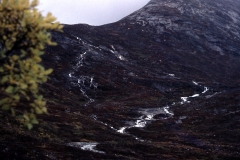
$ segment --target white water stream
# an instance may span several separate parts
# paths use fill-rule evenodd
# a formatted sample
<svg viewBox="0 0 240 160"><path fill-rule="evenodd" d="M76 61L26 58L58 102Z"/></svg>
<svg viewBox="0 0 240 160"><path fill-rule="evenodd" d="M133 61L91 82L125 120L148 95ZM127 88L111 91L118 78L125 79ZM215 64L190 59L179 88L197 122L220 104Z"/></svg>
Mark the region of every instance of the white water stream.
<svg viewBox="0 0 240 160"><path fill-rule="evenodd" d="M75 38L78 40L78 43L85 46L85 48L88 48L88 50L83 53L80 53L78 57L77 58L77 64L73 67L73 71L71 71L68 75L73 81L72 83L76 84L79 88L82 93L82 95L86 97L88 100L88 102L84 105L86 106L95 101L94 100L94 99L88 96L87 91L91 90L92 89L97 89L98 85L98 84L94 82L94 76L88 76L82 75L80 76L75 73L84 65L84 60L87 54L91 52L92 51L96 53L95 51L99 51L106 50L111 52L119 59L123 61L127 59L123 57L122 53L118 52L114 46L112 44L110 50L109 48L102 46L102 48L90 44L78 37ZM124 54L126 54L125 51Z"/></svg>
<svg viewBox="0 0 240 160"><path fill-rule="evenodd" d="M114 128L114 127L102 122L101 123L109 127L115 131L122 134L130 134L125 130L132 128L143 128L148 124L152 122L157 120L166 119L174 116L174 113L170 111L170 107L168 106L164 106L166 107L148 108L144 108L138 109L137 113L138 111L142 116L139 117L132 121L128 121L127 125L118 129ZM95 149L98 144L97 142L73 142L66 144L69 146L80 148L80 149L94 152L104 154L106 153ZM91 85L88 87L92 87L96 88L97 84L93 82L93 77L81 76L78 80L79 87L83 90L83 95L89 98L91 104L91 98L88 97L85 93L83 86L86 86L85 82L87 81L91 82L87 84ZM182 101L177 103L183 104L186 103L190 103L190 101L188 101L188 98L193 98L198 97L207 92L209 89L208 87L204 87L203 91L199 94L195 94L191 96L185 97L181 97ZM187 116L180 116L178 120L176 122L177 124L182 123L182 120L187 118ZM135 138L137 140L142 142L146 141L136 136L131 134L131 136ZM97 116L96 115L92 115L92 119L97 120ZM200 86L198 83L193 81L194 84ZM175 101L171 106L177 104ZM74 76L71 74L69 74L69 78L70 77Z"/></svg>
<svg viewBox="0 0 240 160"><path fill-rule="evenodd" d="M183 100L179 103L182 104L189 103L191 102L187 99L192 98L199 97L200 95L205 93L210 90L209 89L209 88L204 86L203 88L204 88L202 92L199 94L195 94L191 96L185 97L181 97L181 100ZM202 86L200 84L194 81L192 81L195 85L200 86Z"/></svg>
<svg viewBox="0 0 240 160"><path fill-rule="evenodd" d="M95 101L94 100L94 99L88 96L87 91L93 89L97 89L98 85L98 84L94 82L94 76L86 76L82 75L80 76L75 73L76 72L83 66L85 57L88 52L92 51L91 47L92 48L100 50L102 50L98 47L96 47L83 41L81 38L77 37L75 38L78 40L79 44L85 45L88 49L89 50L85 52L80 54L78 58L77 56L77 64L73 67L73 71L68 74L68 75L73 81L72 83L76 84L79 88L82 93L82 95L88 99L88 102L84 105L86 106Z"/></svg>
<svg viewBox="0 0 240 160"><path fill-rule="evenodd" d="M103 122L102 123L107 126L121 134L128 134L126 130L132 128L143 128L148 124L152 122L157 120L166 119L171 117L175 114L168 109L170 109L169 105L164 107L153 108L139 109L138 111L142 116L139 117L134 120L128 122L127 125L117 129ZM68 75L80 89L80 90L85 97L89 100L85 105L86 106L91 103L95 100L87 95L87 91L91 89L97 89L98 85L98 84L94 82L94 77L86 76L83 75L79 76L74 73L77 71L82 67L84 63L84 59L88 51L87 51L82 54L80 54L78 58L78 62L73 68L74 70ZM104 152L96 150L95 147L96 147L98 143L94 142L71 142L73 143L68 143L69 146L80 148L83 150L87 150L99 153L104 153ZM193 98L198 97L202 94L206 93L209 89L208 87L204 87L203 91L201 93L186 97L181 97L181 102L178 102L181 104L190 103L189 98ZM99 47L96 47L85 42L81 39L77 37L77 38L81 44L88 46L90 53L91 49L90 48L101 50ZM124 57L117 52L114 46L111 46L113 50L109 49L112 53L113 53L121 60L125 60ZM182 119L186 119L186 116L181 116L183 117L179 117L179 120L175 122L177 123L182 123ZM133 135L130 136L132 136L137 140L141 141L145 141ZM197 82L193 81L194 84L200 86ZM169 74L169 76L173 77L176 75L172 74ZM175 101L171 106L175 105L176 103Z"/></svg>
<svg viewBox="0 0 240 160"><path fill-rule="evenodd" d="M140 109L137 111L143 115L141 116L134 121L131 121L127 123L130 125L122 127L121 128L117 130L117 132L122 133L126 133L125 129L126 130L127 129L136 127L137 128L143 128L149 123L153 121L159 120L160 119L164 119L170 117L174 115L170 110L169 112L169 106L165 106L167 107L154 108ZM155 118L156 115L160 115L159 114L163 115L159 118Z"/></svg>
<svg viewBox="0 0 240 160"><path fill-rule="evenodd" d="M168 106L164 106L166 107L154 108L140 109L137 111L143 115L141 116L134 121L133 122L129 121L127 126L122 127L116 131L123 134L127 134L126 129L137 127L135 128L144 128L148 123L161 119L166 119L171 117L174 116L174 113L169 110L171 108ZM191 96L185 97L181 97L181 102L178 102L181 104L190 103L189 98L193 98L198 97L202 94L206 93L209 89L209 88L204 86L203 88L204 88L202 92L198 94L195 94ZM178 123L182 123L182 120L188 117L184 116L181 116L178 121L175 122ZM197 83L198 82L193 81L194 84L198 86L202 86ZM171 106L175 105L176 103L175 101ZM138 139L140 138L135 138ZM156 118L157 117L159 118Z"/></svg>
<svg viewBox="0 0 240 160"><path fill-rule="evenodd" d="M91 151L93 152L105 154L105 152L101 151L95 149L96 147L99 143L95 142L72 142L67 144L69 146L70 146L82 149L82 150Z"/></svg>

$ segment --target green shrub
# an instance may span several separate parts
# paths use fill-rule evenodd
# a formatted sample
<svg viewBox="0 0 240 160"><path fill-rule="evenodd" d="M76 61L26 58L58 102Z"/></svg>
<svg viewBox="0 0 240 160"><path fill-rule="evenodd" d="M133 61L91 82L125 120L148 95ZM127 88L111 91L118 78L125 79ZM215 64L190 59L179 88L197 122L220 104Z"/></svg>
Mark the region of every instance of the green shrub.
<svg viewBox="0 0 240 160"><path fill-rule="evenodd" d="M3 110L11 110L15 115L14 108L23 105L26 107L25 113L22 115L25 121L25 125L31 130L33 124L37 124L36 114L40 114L47 113L46 103L43 98L43 96L39 94L38 85L47 81L47 77L52 71L52 69L46 69L40 64L41 60L40 56L44 54L43 52L45 45L55 45L57 44L51 41L51 35L48 31L54 30L61 31L62 27L58 22L54 23L56 19L49 12L44 18L36 8L38 4L38 0L28 1L30 0L0 0L0 79L0 105Z"/></svg>

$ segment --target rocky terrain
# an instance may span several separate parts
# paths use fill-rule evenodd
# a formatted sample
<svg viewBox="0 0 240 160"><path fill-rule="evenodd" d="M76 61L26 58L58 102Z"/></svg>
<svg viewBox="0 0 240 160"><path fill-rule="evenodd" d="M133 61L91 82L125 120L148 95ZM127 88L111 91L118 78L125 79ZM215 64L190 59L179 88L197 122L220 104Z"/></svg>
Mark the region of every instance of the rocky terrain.
<svg viewBox="0 0 240 160"><path fill-rule="evenodd" d="M187 0L151 0L146 6L117 22L101 26L90 26L86 24L65 25L63 33L52 33L53 38L59 46L46 48L46 53L43 57L43 66L55 69L48 82L42 86L41 90L48 102L49 115L39 115L40 124L34 127L32 131L27 131L18 120L12 119L7 112L0 111L1 120L0 129L1 136L0 151L1 159L159 159L240 159L240 71L240 0Z"/></svg>

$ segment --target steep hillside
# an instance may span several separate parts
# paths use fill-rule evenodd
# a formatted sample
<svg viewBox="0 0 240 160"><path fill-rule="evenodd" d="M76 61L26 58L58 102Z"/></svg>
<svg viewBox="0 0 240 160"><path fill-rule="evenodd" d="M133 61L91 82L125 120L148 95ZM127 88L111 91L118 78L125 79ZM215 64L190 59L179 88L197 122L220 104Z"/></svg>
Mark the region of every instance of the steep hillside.
<svg viewBox="0 0 240 160"><path fill-rule="evenodd" d="M54 39L59 46L46 48L46 53L43 57L43 64L48 68L53 68L54 72L47 84L42 86L42 92L49 101L48 108L50 115L44 115L40 117L41 124L35 127L33 131L25 131L24 128L16 129L19 124L9 119L6 123L1 123L2 142L0 146L0 154L7 159L15 158L44 159L202 159L239 159L240 138L240 76L239 72L240 66L240 0L220 0L216 1L206 0L151 0L146 6L117 22L101 26L90 26L85 24L65 25L63 33L52 33ZM7 117L5 112L0 116Z"/></svg>

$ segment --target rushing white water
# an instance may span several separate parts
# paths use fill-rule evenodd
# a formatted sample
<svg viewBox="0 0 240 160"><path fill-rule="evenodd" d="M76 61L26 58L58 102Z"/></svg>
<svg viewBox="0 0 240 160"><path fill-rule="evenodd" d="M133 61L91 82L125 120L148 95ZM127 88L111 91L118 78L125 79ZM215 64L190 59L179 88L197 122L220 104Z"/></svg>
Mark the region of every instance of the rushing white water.
<svg viewBox="0 0 240 160"><path fill-rule="evenodd" d="M114 46L112 45L111 44L111 49L104 48L108 50L116 56L119 60L124 61L127 59L122 55L121 56L121 52L118 52Z"/></svg>
<svg viewBox="0 0 240 160"><path fill-rule="evenodd" d="M141 120L143 119L140 119L136 121L134 126L132 127L142 128L146 126L147 122L147 120L145 119Z"/></svg>
<svg viewBox="0 0 240 160"><path fill-rule="evenodd" d="M174 115L173 113L169 111L169 106L165 106L167 107L153 108L141 109L140 108L138 112L142 114L143 115L133 122L135 123L132 123L132 125L125 126L120 128L117 132L122 133L126 133L125 129L126 130L127 129L136 127L137 128L143 128L149 123L153 121L155 121L159 119L155 119L154 116L161 114L165 116L162 117L170 117Z"/></svg>
<svg viewBox="0 0 240 160"><path fill-rule="evenodd" d="M206 93L209 89L208 87L204 87L204 92L203 90L202 94Z"/></svg>
<svg viewBox="0 0 240 160"><path fill-rule="evenodd" d="M91 90L92 89L97 89L98 85L95 81L94 83L94 77L92 76L88 76L82 75L80 76L75 73L84 65L84 62L85 56L93 50L96 49L101 50L100 48L92 45L86 42L80 38L78 37L75 38L78 40L78 43L84 45L85 47L89 49L83 53L80 53L78 57L77 58L77 62L75 66L73 66L73 71L72 71L68 74L69 78L71 78L73 84L77 85L82 93L82 95L88 99L88 102L84 105L86 106L95 101L94 100L94 99L88 96L87 91Z"/></svg>
<svg viewBox="0 0 240 160"><path fill-rule="evenodd" d="M189 97L195 98L193 97L199 97L201 95L199 94L195 94Z"/></svg>
<svg viewBox="0 0 240 160"><path fill-rule="evenodd" d="M117 132L124 134L127 134L126 129L134 128L135 127L139 128L143 128L150 122L158 120L158 119L153 118L157 115L165 115L165 117L163 116L161 116L165 119L174 116L174 112L173 114L169 109L170 107L168 106L164 106L166 107L157 108L153 108L141 109L140 108L138 112L142 114L142 116L138 118L131 124L133 125L124 126L117 130ZM190 103L189 98L194 98L198 97L202 94L206 93L209 89L209 88L204 86L204 91L198 94L193 94L192 96L186 97L181 97L182 102L181 100L180 104ZM184 116L180 116L176 123L182 123L182 120L188 117ZM196 85L201 86L200 84L194 81L191 82ZM172 106L176 104L177 103L173 102ZM175 75L170 75L170 74L168 75L173 76ZM113 45L112 48L114 49ZM135 138L138 139L140 138Z"/></svg>
<svg viewBox="0 0 240 160"><path fill-rule="evenodd" d="M105 152L101 151L95 149L96 147L99 143L93 142L72 142L67 144L69 146L70 146L82 149L82 150L91 151L93 152L105 154Z"/></svg>
<svg viewBox="0 0 240 160"><path fill-rule="evenodd" d="M164 107L152 108L139 109L138 112L143 115L139 117L132 121L128 121L128 125L122 127L118 129L115 128L103 122L100 122L107 126L121 134L129 134L125 131L128 129L133 128L142 128L146 127L147 124L153 121L170 118L170 117L174 116L174 113L170 111L170 105L169 107L168 105ZM193 98L198 97L207 92L209 89L208 87L204 87L204 89L202 93L198 94L193 94L192 96L186 97L181 97L182 102L173 102L171 106L178 104L190 103L191 102L187 99L189 98ZM186 118L186 116L180 116L176 123L182 123L182 120ZM93 82L93 79L90 79L90 86L97 87ZM136 140L143 141L145 141L133 135L130 136L136 137L135 138ZM195 85L201 86L198 82L192 81ZM95 115L94 115L93 119L97 120L97 116ZM82 79L81 84L85 82ZM114 48L115 50L114 46L111 46L113 50Z"/></svg>
<svg viewBox="0 0 240 160"><path fill-rule="evenodd" d="M78 69L83 66L83 64L84 58L87 52L82 53L84 54L80 54L78 61L78 63L76 65L75 69Z"/></svg>
<svg viewBox="0 0 240 160"><path fill-rule="evenodd" d="M191 102L187 99L191 98L195 98L200 96L200 94L202 94L206 93L209 89L209 88L204 86L203 88L205 89L199 94L195 94L191 96L187 97L181 97L182 102L181 100L180 104L190 103ZM200 84L194 81L192 81L193 83L194 84L198 86L202 86Z"/></svg>
<svg viewBox="0 0 240 160"><path fill-rule="evenodd" d="M127 129L127 127L123 127L118 130L116 131L120 133L125 133L125 129Z"/></svg>
<svg viewBox="0 0 240 160"><path fill-rule="evenodd" d="M165 106L167 107L164 107L164 111L168 114L172 116L175 115L173 113L169 111L169 106Z"/></svg>
<svg viewBox="0 0 240 160"><path fill-rule="evenodd" d="M94 102L94 99L90 98L87 94L86 91L92 89L90 88L97 89L98 85L99 84L95 83L93 77L85 76L81 76L78 78L78 82L77 83L80 89L80 90L85 97L89 99L89 102L84 105L86 106L91 103Z"/></svg>
<svg viewBox="0 0 240 160"><path fill-rule="evenodd" d="M186 103L190 103L190 101L188 101L188 97L181 97L182 102L179 103L183 104Z"/></svg>
<svg viewBox="0 0 240 160"><path fill-rule="evenodd" d="M174 116L174 112L173 114L169 109L170 107L168 106L164 106L166 107L155 108L139 109L139 111L138 112L142 114L142 116L138 118L132 123L132 122L130 122L128 123L133 125L124 126L117 130L116 131L122 134L127 134L126 129L135 128L133 127L139 128L143 128L150 122L158 120L158 119L153 118L156 117L154 116L161 115L163 120L164 119ZM204 91L198 94L194 94L191 96L185 97L181 97L181 101L180 104L190 103L189 98L195 98L200 96L208 91L209 89L208 87L204 87ZM188 117L184 116L180 116L176 123L182 123L182 120ZM200 84L194 81L191 81L196 85L201 86ZM140 139L141 138L135 137L138 140L144 141ZM176 102L173 102L172 106L176 104ZM164 114L165 116L165 117L163 116ZM172 76L174 75L169 75Z"/></svg>
<svg viewBox="0 0 240 160"><path fill-rule="evenodd" d="M155 115L146 115L148 116L144 119L148 120L152 120L154 116Z"/></svg>
<svg viewBox="0 0 240 160"><path fill-rule="evenodd" d="M170 106L173 106L180 103L180 104L189 103L191 102L187 99L189 98L193 98L198 97L207 92L209 89L208 87L204 87L204 91L198 94L193 94L192 96L186 97L181 97L182 102L173 102L172 105L163 107L153 108L142 108L138 110L138 114L139 112L141 115L141 116L131 121L128 121L127 124L129 124L118 129L115 128L103 122L100 123L104 124L104 125L109 127L115 131L122 134L128 134L136 139L136 140L144 142L146 140L144 140L134 135L130 134L125 130L132 128L142 128L146 127L146 125L154 121L165 119L169 118L174 116L174 113L170 111ZM180 116L178 120L174 122L176 122L178 124L182 123L182 120L187 118L187 116ZM201 86L200 84L194 81L191 81L196 85ZM92 117L96 120L97 120L97 116L95 115L93 116ZM110 46L114 49L115 49L114 46Z"/></svg>
<svg viewBox="0 0 240 160"><path fill-rule="evenodd" d="M193 81L192 81L195 85L199 85L197 82Z"/></svg>

